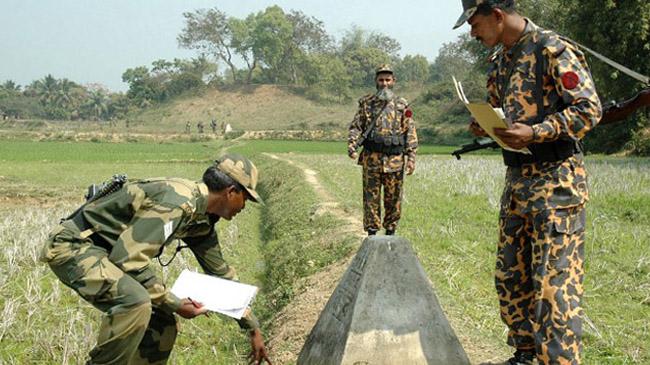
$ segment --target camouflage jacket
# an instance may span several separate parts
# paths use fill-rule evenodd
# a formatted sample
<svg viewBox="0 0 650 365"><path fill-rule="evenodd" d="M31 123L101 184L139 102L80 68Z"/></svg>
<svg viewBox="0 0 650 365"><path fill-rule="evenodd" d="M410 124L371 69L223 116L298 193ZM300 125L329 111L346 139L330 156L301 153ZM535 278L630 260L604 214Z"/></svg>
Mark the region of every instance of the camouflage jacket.
<svg viewBox="0 0 650 365"><path fill-rule="evenodd" d="M185 242L206 274L218 276L227 279L236 280L235 271L224 261L214 225L220 217L206 213L208 194L208 188L204 183L178 178L152 178L130 182L117 192L89 203L81 212L88 228L82 231L72 220L64 221L53 234L53 236L65 230L74 237L84 240L94 234L99 236L112 247L108 257L111 262L142 284L147 289L154 304L169 312L174 312L180 305L180 299L170 292L155 274L151 260L161 253L164 247L179 239ZM258 327L257 321L250 310L239 322L241 327L247 329ZM43 251L42 261L56 260L61 251L49 244Z"/></svg>
<svg viewBox="0 0 650 365"><path fill-rule="evenodd" d="M359 101L359 107L349 127L348 148L348 155L356 152L358 142L373 120L377 120L375 128L381 127L388 128L394 127L399 130L401 135L405 135L405 143L404 154L389 155L379 152L371 152L366 149L360 154L358 163L372 170L380 170L384 172L395 172L403 170L405 154L409 160L415 160L418 142L415 124L408 110L408 102L403 98L398 97L388 102L384 109L384 102L372 94L362 97ZM377 113L384 113L377 118Z"/></svg>
<svg viewBox="0 0 650 365"><path fill-rule="evenodd" d="M502 51L493 57L487 83L488 93L488 102L495 107L503 107L505 115L515 122L524 122L536 117L539 112L531 91L536 86L535 73L535 49L541 36L544 42L543 49L545 75L543 79L543 98L545 107L553 105L561 99L566 108L549 115L540 123L532 126L535 134L534 143L553 141L565 136L576 140L580 139L597 124L601 116L601 105L583 53L572 43L562 38L553 32L539 28L526 18L527 24L524 33L516 45L507 51ZM513 56L512 51L519 46L522 47L522 52L513 69L509 83L503 82L507 72L507 66ZM504 93L504 100L500 100L500 90L508 83L507 89Z"/></svg>
<svg viewBox="0 0 650 365"><path fill-rule="evenodd" d="M493 56L487 84L488 94L488 102L495 107L502 107L506 116L513 121L531 124L534 132L534 143L541 143L564 139L580 140L599 122L602 113L600 101L596 92L594 83L583 53L571 42L550 31L539 28L528 19L524 33L518 42L509 50L503 50ZM588 199L586 176L582 160L578 155L562 161L537 163L526 165L516 171L509 171L506 188L514 189L513 195L519 195L520 199L515 200L527 205L526 210L565 208L582 204ZM543 97L544 109L559 104L563 107L540 118L535 124L529 123L544 111L537 110L537 105L532 91L536 86L536 59L535 52L538 42L542 42L543 68ZM514 56L512 50L521 49L520 57L515 61L510 80L505 80L508 70L508 64ZM505 95L501 101L500 94Z"/></svg>

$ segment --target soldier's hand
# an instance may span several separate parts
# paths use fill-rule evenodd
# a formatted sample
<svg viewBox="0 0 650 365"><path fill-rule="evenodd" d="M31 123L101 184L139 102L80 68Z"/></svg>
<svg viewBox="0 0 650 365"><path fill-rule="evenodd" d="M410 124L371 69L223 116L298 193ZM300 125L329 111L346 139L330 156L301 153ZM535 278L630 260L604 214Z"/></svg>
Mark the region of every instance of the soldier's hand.
<svg viewBox="0 0 650 365"><path fill-rule="evenodd" d="M407 161L406 168L406 173L407 175L411 175L414 173L415 169L415 161L414 159L410 159Z"/></svg>
<svg viewBox="0 0 650 365"><path fill-rule="evenodd" d="M487 136L487 134L480 126L476 121L474 118L471 118L469 126L469 132L478 137L483 137Z"/></svg>
<svg viewBox="0 0 650 365"><path fill-rule="evenodd" d="M356 160L358 157L358 155L356 151L350 151L352 152L348 152L348 155L351 159Z"/></svg>
<svg viewBox="0 0 650 365"><path fill-rule="evenodd" d="M190 298L186 298L181 300L181 305L176 311L180 316L187 319L191 319L202 314L207 314L208 309L203 306L203 304L192 300Z"/></svg>
<svg viewBox="0 0 650 365"><path fill-rule="evenodd" d="M512 148L517 149L521 149L527 146L533 142L534 132L531 126L522 123L514 122L512 127L507 129L503 128L495 128L494 133L507 145Z"/></svg>
<svg viewBox="0 0 650 365"><path fill-rule="evenodd" d="M265 347L264 340L261 331L257 328L250 332L251 352L248 356L249 364L260 365L266 361L269 365L272 365Z"/></svg>

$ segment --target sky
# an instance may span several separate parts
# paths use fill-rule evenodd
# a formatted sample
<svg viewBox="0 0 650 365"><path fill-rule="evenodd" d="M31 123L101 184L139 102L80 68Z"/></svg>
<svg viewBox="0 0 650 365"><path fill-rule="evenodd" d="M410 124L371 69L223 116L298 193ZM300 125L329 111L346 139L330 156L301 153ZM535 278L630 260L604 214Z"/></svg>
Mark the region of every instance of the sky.
<svg viewBox="0 0 650 365"><path fill-rule="evenodd" d="M128 87L120 78L125 69L144 65L150 66L151 62L159 59L190 58L196 56L195 52L178 48L176 37L184 27L183 12L216 7L228 15L241 18L272 5L278 5L286 11L297 10L323 21L326 31L338 40L353 24L370 31L377 31L395 38L402 46L401 56L420 54L433 61L439 49L444 43L453 41L469 28L451 29L462 11L461 0L326 0L275 0L100 0L0 0L0 83L10 79L24 86L51 73L55 78L67 78L80 84L99 83L113 91L125 91Z"/></svg>

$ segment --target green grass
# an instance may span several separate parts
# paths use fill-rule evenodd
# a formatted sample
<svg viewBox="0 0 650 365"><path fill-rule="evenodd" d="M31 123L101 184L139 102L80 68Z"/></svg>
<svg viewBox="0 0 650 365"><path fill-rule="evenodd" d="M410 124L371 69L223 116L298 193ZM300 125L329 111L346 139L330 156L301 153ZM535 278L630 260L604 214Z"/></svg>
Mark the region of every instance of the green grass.
<svg viewBox="0 0 650 365"><path fill-rule="evenodd" d="M418 170L414 176L406 178L402 219L398 232L411 240L420 259L435 286L445 310L458 320L457 325L466 330L464 334L505 354L509 351L504 346L504 327L499 320L496 294L493 285L494 254L496 245L498 205L505 170L499 157L467 157L460 161L445 156L421 156L418 160ZM591 184L591 200L588 206L588 224L586 248L586 267L584 308L594 327L585 324L585 364L650 364L650 256L648 249L650 237L650 159L607 158L597 157L587 161ZM301 155L291 157L317 170L328 188L351 209L361 212L360 168L344 157L313 155Z"/></svg>
<svg viewBox="0 0 650 365"><path fill-rule="evenodd" d="M314 216L319 201L296 167L266 157L259 152L272 152L317 170L320 181L350 214L361 214L361 168L345 155L345 142L236 141L233 146L217 142L185 143L77 143L4 140L0 142L0 270L0 304L5 318L0 326L0 362L57 364L76 363L93 344L99 314L56 280L47 267L35 261L45 237L58 220L75 208L89 183L101 181L116 172L126 172L130 177L177 176L198 179L209 161L225 146L250 156L261 170L261 190L268 205L262 207L252 204L231 222L220 222L218 228L225 255L244 281L263 286L254 308L265 324L293 297L295 282L345 255L355 244L337 231L341 223L330 215ZM504 358L510 350L504 344L504 325L500 322L492 275L497 234L496 219L504 172L500 156L468 156L459 161L448 155L449 147L423 146L415 175L406 179L403 216L398 232L411 241L445 308L460 336L485 347L485 357ZM650 220L650 159L589 156L587 166L590 173L591 195L588 211L584 308L593 326L585 325L585 364L650 364ZM248 352L248 344L234 322L220 316L182 322L182 331L172 358L178 365L210 361L216 364L243 363L241 355ZM161 274L170 281L183 267L196 265L186 252Z"/></svg>

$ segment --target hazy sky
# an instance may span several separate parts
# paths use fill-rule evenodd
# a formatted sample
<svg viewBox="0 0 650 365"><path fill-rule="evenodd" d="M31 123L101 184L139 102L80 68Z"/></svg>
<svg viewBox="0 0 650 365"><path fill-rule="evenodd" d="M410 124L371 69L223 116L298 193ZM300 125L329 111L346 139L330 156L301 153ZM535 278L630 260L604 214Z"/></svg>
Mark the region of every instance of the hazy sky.
<svg viewBox="0 0 650 365"><path fill-rule="evenodd" d="M25 85L50 73L57 78L66 78L82 84L98 82L113 90L126 90L127 86L121 80L122 73L128 68L149 64L156 59L190 58L196 55L192 51L179 49L176 38L184 26L182 13L202 8L216 7L229 15L242 18L276 3L286 11L297 10L323 21L328 33L339 39L353 23L367 30L382 32L398 40L402 46L402 54L422 54L432 61L443 43L452 41L468 27L455 31L450 30L462 9L460 0L374 0L337 0L317 1L279 0L275 1L257 0L76 0L0 0L0 82L10 79L21 85Z"/></svg>

